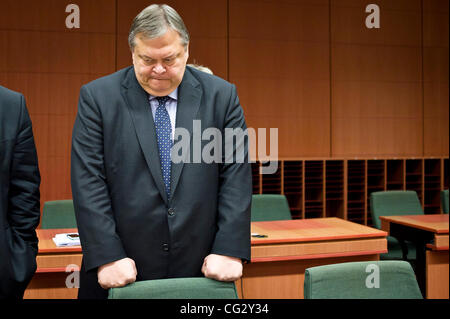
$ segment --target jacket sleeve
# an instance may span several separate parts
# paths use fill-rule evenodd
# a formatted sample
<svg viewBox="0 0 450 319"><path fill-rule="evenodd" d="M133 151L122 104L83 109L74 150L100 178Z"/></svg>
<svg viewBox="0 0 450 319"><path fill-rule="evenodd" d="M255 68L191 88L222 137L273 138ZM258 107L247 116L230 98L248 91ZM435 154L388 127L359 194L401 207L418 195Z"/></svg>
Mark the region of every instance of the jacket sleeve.
<svg viewBox="0 0 450 319"><path fill-rule="evenodd" d="M8 207L7 214L9 229L6 230L7 240L9 246L10 256L11 273L14 284L11 293L14 295L21 296L36 270L36 257L38 250L38 240L35 229L37 228L40 218L40 175L38 167L38 163L37 154L34 141L31 121L28 113L23 95L20 95L20 108L17 134L14 140L10 166L8 201Z"/></svg>
<svg viewBox="0 0 450 319"><path fill-rule="evenodd" d="M250 261L250 216L252 193L252 184L251 167L248 160L248 138L244 137L247 130L243 110L240 105L234 84L232 85L229 103L225 117L224 128L222 133L224 138L223 150L225 150L220 167L220 184L218 198L218 227L211 252L217 254L240 258L246 261ZM235 131L237 138L230 138L230 131Z"/></svg>
<svg viewBox="0 0 450 319"><path fill-rule="evenodd" d="M102 115L99 108L91 94L88 87L82 86L80 93L78 111L73 130L72 139L71 164L71 185L78 228L83 251L83 261L86 271L94 269L102 265L127 257L120 238L116 232L116 226L105 174Z"/></svg>
<svg viewBox="0 0 450 319"><path fill-rule="evenodd" d="M11 162L8 213L8 221L11 228L15 235L31 246L37 255L38 241L35 230L39 223L40 217L40 193L39 189L40 183L40 176L38 164L37 154L34 141L31 121L26 106L24 97L20 94L20 113L19 128L15 143Z"/></svg>

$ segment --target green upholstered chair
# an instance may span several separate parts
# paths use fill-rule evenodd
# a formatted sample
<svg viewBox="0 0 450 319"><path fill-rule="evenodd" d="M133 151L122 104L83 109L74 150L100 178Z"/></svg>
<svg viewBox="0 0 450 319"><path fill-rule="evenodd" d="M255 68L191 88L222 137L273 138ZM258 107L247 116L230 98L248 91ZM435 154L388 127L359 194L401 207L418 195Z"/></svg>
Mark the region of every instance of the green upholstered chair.
<svg viewBox="0 0 450 319"><path fill-rule="evenodd" d="M291 214L287 200L284 195L266 194L259 195L252 195L251 218L251 222L258 221L288 220L292 219Z"/></svg>
<svg viewBox="0 0 450 319"><path fill-rule="evenodd" d="M424 213L418 197L416 191L381 191L371 193L370 198L370 209L373 222L375 227L379 229L381 228L381 222L379 218L381 216L410 215L423 215ZM402 244L397 239L391 236L387 236L388 246L388 253L379 255L381 259L403 259ZM411 242L406 242L404 247L407 259L413 261L416 259L416 252L415 247Z"/></svg>
<svg viewBox="0 0 450 319"><path fill-rule="evenodd" d="M443 213L448 214L449 214L449 191L448 189L446 190L441 191L441 205Z"/></svg>
<svg viewBox="0 0 450 319"><path fill-rule="evenodd" d="M234 282L222 282L207 278L200 277L194 278L178 278L138 281L121 288L113 288L109 289L109 299L237 299L238 297Z"/></svg>
<svg viewBox="0 0 450 319"><path fill-rule="evenodd" d="M77 226L74 209L73 200L58 200L54 201L49 201L44 203L41 227L43 229L68 228L76 228Z"/></svg>
<svg viewBox="0 0 450 319"><path fill-rule="evenodd" d="M305 271L304 292L305 299L423 299L412 267L408 262L402 261L370 261L368 262L351 262L307 268Z"/></svg>

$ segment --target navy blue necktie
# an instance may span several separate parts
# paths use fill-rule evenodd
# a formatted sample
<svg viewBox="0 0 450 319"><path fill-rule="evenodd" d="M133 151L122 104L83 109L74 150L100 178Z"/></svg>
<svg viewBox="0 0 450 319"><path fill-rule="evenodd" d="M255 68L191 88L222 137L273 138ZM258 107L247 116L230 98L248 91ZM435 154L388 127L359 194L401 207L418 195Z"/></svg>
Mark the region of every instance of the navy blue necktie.
<svg viewBox="0 0 450 319"><path fill-rule="evenodd" d="M172 145L172 138L171 140L172 130L170 118L165 106L166 102L170 99L167 95L162 97L157 97L159 105L156 110L155 117L155 124L159 154L162 173L168 200L170 197L171 165L171 155L170 153Z"/></svg>

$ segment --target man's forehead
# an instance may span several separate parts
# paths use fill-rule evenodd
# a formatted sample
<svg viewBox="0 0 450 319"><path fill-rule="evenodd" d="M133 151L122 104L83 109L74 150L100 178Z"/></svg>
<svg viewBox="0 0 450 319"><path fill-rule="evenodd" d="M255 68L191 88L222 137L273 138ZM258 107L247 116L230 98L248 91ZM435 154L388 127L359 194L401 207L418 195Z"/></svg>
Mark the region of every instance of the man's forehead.
<svg viewBox="0 0 450 319"><path fill-rule="evenodd" d="M179 55L177 54L181 51L175 48L168 48L156 49L149 47L136 47L135 49L135 53L142 57L154 58L163 57L169 57Z"/></svg>
<svg viewBox="0 0 450 319"><path fill-rule="evenodd" d="M160 54L167 55L176 54L180 52L186 48L182 44L180 38L169 42L165 41L161 41L156 38L156 39L137 38L136 44L134 49L136 50L138 54L144 54L148 56L153 55L162 55Z"/></svg>
<svg viewBox="0 0 450 319"><path fill-rule="evenodd" d="M135 37L136 42L140 42L141 44L154 46L159 47L157 46L178 45L182 45L182 39L179 33L175 30L171 28L167 28L162 34L156 37L151 37L147 36L144 32L137 33Z"/></svg>

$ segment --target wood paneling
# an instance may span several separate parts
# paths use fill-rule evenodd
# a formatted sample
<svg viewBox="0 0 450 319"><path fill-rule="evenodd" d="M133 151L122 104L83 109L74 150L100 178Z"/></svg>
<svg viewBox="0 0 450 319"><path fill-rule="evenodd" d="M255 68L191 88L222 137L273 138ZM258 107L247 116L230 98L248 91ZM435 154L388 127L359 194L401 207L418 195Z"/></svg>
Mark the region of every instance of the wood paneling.
<svg viewBox="0 0 450 319"><path fill-rule="evenodd" d="M77 33L81 32L98 33L113 33L115 20L115 0L96 0L95 2L90 0L77 0L76 4L80 7L81 29L67 29L65 23L66 17L70 14L65 12L66 7L70 2L55 0L42 0L38 1L28 0L2 0L1 4L0 19L0 30L46 31L58 32L70 32Z"/></svg>
<svg viewBox="0 0 450 319"><path fill-rule="evenodd" d="M279 157L300 156L330 156L329 75L329 30L328 1L282 1L230 0L229 8L229 80L237 85L241 103L244 109L248 126L255 128L278 128Z"/></svg>
<svg viewBox="0 0 450 319"><path fill-rule="evenodd" d="M439 154L448 156L449 152L449 38L449 1L435 0L433 1L424 1L423 6L423 49L424 87L424 155L431 156Z"/></svg>
<svg viewBox="0 0 450 319"><path fill-rule="evenodd" d="M368 29L365 24L367 13L365 13L366 2L358 0L335 1L331 0L331 61L332 78L331 82L332 100L331 104L332 124L332 156L358 156L362 155L379 156L421 156L423 152L422 79L421 12L421 1L377 1L381 11L380 29Z"/></svg>
<svg viewBox="0 0 450 319"><path fill-rule="evenodd" d="M0 13L0 81L2 85L24 94L32 121L39 160L41 176L41 202L72 197L70 185L70 156L71 134L77 108L79 90L82 85L99 77L115 71L115 11L115 0L103 0L97 1L81 0L76 2L80 9L80 29L67 29L65 23L66 17L70 14L65 12L66 2L55 0L34 1L30 0L12 1L2 1Z"/></svg>
<svg viewBox="0 0 450 319"><path fill-rule="evenodd" d="M381 11L381 29L368 29L364 25L366 0L169 0L168 4L174 7L183 18L191 34L190 61L210 67L215 74L235 84L250 128L278 128L279 158L343 157L448 156L449 99L448 86L448 0L378 0ZM79 0L81 29L67 29L65 25L67 3L57 0L2 0L0 14L0 84L24 94L32 118L42 178L41 192L42 201L71 198L69 169L71 133L77 109L78 96L81 85L132 64L127 39L131 20L150 3L143 0Z"/></svg>

